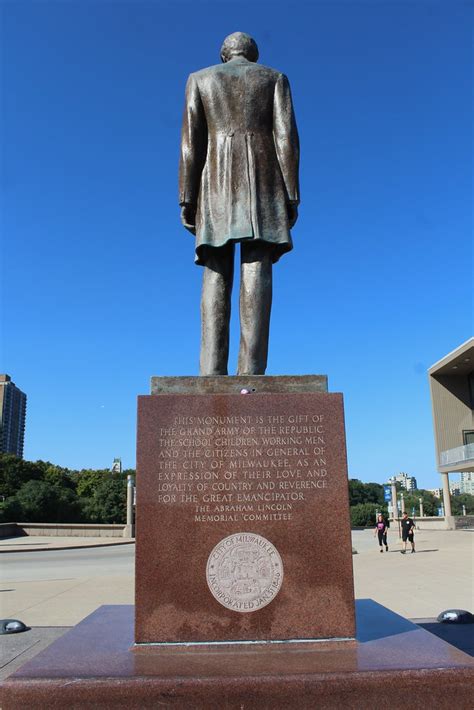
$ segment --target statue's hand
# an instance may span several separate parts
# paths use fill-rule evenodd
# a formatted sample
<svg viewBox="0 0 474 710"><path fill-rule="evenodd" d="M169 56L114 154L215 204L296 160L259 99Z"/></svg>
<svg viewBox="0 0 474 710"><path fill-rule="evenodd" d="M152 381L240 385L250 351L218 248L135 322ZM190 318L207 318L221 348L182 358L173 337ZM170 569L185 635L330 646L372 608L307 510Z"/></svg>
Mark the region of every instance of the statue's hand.
<svg viewBox="0 0 474 710"><path fill-rule="evenodd" d="M287 212L289 225L290 229L294 226L298 218L298 208L296 204L291 203L287 205Z"/></svg>
<svg viewBox="0 0 474 710"><path fill-rule="evenodd" d="M196 235L196 205L186 204L181 207L181 221L184 227L193 234Z"/></svg>

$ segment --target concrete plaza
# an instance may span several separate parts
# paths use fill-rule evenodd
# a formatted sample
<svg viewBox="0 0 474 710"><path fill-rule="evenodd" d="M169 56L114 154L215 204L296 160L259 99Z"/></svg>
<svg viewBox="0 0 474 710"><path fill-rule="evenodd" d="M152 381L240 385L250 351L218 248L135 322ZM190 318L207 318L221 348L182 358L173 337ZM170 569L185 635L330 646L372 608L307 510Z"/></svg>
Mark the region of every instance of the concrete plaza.
<svg viewBox="0 0 474 710"><path fill-rule="evenodd" d="M63 541L42 540L42 544L51 544L47 550L37 550L38 538L29 538L31 546L25 544L28 538L22 538L22 551L0 553L0 618L18 618L33 628L31 632L3 637L5 653L1 666L0 676L5 677L56 637L104 604L134 604L134 545L77 548L77 537L70 549L61 549ZM422 531L416 534L416 554L400 554L401 545L396 529L389 532L389 552L381 554L372 530L352 532L353 545L357 552L353 557L356 598L371 598L408 619L433 621L440 612L448 608L462 608L474 612L474 531ZM474 635L474 625L463 629L464 635Z"/></svg>
<svg viewBox="0 0 474 710"><path fill-rule="evenodd" d="M380 554L378 544L371 531L353 531L353 544L359 554L353 556L356 598L371 598L406 618L415 619L436 617L441 611L450 608L461 608L474 612L474 531L418 531L415 536L416 554L411 554L408 547L407 554L401 554L402 544L397 531L390 528L388 535L389 552Z"/></svg>
<svg viewBox="0 0 474 710"><path fill-rule="evenodd" d="M0 609L2 618L18 617L30 626L73 626L102 604L131 604L134 600L134 544L116 546L79 549L80 539L74 539L69 550L62 549L64 540L46 538L41 544L50 544L50 549L38 551L34 547L38 545L38 538L21 538L23 551L0 554L1 581ZM474 531L421 531L416 534L416 554L399 554L402 547L396 530L389 530L389 552L380 553L372 530L352 531L353 545L358 554L353 556L356 598L371 598L407 618L412 619L434 617L446 608L457 607L474 611ZM98 539L98 545L102 545L104 540Z"/></svg>

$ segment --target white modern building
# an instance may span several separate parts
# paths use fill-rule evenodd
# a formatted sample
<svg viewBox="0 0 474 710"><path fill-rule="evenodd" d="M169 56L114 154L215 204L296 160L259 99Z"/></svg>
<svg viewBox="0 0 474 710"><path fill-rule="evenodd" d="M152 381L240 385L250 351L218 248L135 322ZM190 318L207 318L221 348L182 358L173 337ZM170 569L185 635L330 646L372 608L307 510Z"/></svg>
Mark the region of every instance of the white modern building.
<svg viewBox="0 0 474 710"><path fill-rule="evenodd" d="M433 365L428 371L430 385L435 441L437 464L442 480L444 506L447 519L452 515L450 498L449 473L471 473L474 469L474 336Z"/></svg>

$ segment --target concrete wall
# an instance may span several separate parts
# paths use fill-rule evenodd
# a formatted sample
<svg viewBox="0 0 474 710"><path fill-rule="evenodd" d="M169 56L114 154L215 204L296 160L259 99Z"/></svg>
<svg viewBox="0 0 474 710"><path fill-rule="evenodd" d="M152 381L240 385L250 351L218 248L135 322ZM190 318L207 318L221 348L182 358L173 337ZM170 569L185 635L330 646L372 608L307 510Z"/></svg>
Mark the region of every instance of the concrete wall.
<svg viewBox="0 0 474 710"><path fill-rule="evenodd" d="M68 524L24 523L8 523L4 524L0 524L0 538L22 536L34 536L85 537L124 537L125 525L121 524L117 525Z"/></svg>
<svg viewBox="0 0 474 710"><path fill-rule="evenodd" d="M455 518L455 524L456 530L461 529L474 529L474 515L468 515L464 516L459 516Z"/></svg>
<svg viewBox="0 0 474 710"><path fill-rule="evenodd" d="M455 520L454 516L446 516L444 517L424 517L422 518L418 517L414 518L415 523L417 530L455 530Z"/></svg>
<svg viewBox="0 0 474 710"><path fill-rule="evenodd" d="M16 523L2 523L0 526L0 539L21 536L25 534L17 525Z"/></svg>

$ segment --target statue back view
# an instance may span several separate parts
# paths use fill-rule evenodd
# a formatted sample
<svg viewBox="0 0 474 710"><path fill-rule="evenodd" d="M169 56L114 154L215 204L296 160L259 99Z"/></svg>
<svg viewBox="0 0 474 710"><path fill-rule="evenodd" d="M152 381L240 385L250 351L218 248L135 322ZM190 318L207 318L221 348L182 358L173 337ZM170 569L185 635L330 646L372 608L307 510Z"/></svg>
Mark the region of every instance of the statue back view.
<svg viewBox="0 0 474 710"><path fill-rule="evenodd" d="M233 273L233 252L235 243L241 242L241 342L238 374L265 374L271 302L272 264L292 248L290 229L296 220L299 197L298 177L299 145L288 79L278 71L255 63L259 53L253 40L242 33L236 33L225 40L222 50L223 64L210 67L190 75L187 85L182 134L179 188L183 223L196 237L196 263L205 266L202 303L201 375L227 374L230 304Z"/></svg>

